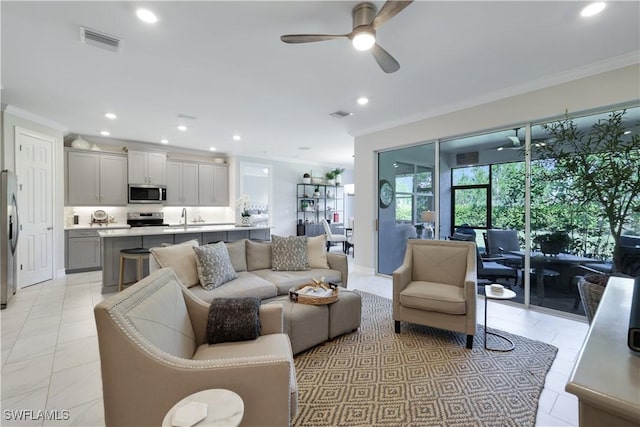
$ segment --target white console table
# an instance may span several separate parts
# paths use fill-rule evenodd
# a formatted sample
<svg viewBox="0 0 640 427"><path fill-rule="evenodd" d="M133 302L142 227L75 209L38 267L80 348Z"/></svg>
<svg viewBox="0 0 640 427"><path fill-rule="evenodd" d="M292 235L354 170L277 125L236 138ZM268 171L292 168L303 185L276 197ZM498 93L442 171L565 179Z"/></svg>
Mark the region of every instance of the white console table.
<svg viewBox="0 0 640 427"><path fill-rule="evenodd" d="M640 426L640 355L634 353L627 347L627 337L634 279L612 277L609 281L571 375L565 387L566 391L577 396L579 400L579 427L602 426Z"/></svg>

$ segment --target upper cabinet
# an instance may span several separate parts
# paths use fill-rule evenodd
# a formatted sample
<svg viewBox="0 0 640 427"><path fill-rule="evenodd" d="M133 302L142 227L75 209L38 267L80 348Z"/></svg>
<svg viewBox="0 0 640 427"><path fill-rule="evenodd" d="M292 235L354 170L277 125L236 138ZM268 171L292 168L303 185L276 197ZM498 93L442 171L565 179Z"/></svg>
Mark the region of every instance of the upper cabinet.
<svg viewBox="0 0 640 427"><path fill-rule="evenodd" d="M199 206L229 206L229 189L228 166L225 164L210 164L200 163L198 166L198 174Z"/></svg>
<svg viewBox="0 0 640 427"><path fill-rule="evenodd" d="M134 150L128 150L128 184L143 184L166 185L167 181L166 173L167 169L166 163L167 161L167 155L163 152L140 151Z"/></svg>
<svg viewBox="0 0 640 427"><path fill-rule="evenodd" d="M127 168L127 157L123 155L88 151L70 151L66 152L67 165L66 184L67 206L94 206L99 205L112 206L127 205L127 182L126 178Z"/></svg>
<svg viewBox="0 0 640 427"><path fill-rule="evenodd" d="M167 206L196 206L199 204L198 199L198 163L193 162L171 161L167 161Z"/></svg>

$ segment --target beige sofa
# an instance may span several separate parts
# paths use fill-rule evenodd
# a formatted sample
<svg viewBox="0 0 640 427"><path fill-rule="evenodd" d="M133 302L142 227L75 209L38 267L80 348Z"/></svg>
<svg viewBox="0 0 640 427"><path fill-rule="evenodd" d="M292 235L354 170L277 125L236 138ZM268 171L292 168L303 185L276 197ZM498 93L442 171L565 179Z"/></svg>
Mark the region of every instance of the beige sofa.
<svg viewBox="0 0 640 427"><path fill-rule="evenodd" d="M139 282L99 303L94 310L99 342L106 426L160 426L165 415L174 404L193 393L207 389L221 388L231 390L238 394L244 402L243 426L287 426L297 413L297 384L289 338L283 333L283 309L279 304L260 306L261 335L255 340L210 345L204 342L209 306L196 299L180 282L171 268L165 268L153 273Z"/></svg>
<svg viewBox="0 0 640 427"><path fill-rule="evenodd" d="M272 242L256 242L248 240L242 240L226 244L232 265L238 277L208 291L200 286L193 247L197 245L196 241L186 242L182 244L163 248L151 248L150 272L162 267L172 267L182 282L194 296L203 301L209 303L215 298L259 297L264 305L280 305L284 311L284 331L289 337L293 353L296 354L343 334L356 330L361 325L361 296L355 292L346 290L348 273L347 255L327 252L325 235L308 238L307 252L310 269L302 271L272 271ZM324 277L326 281L338 284L341 288L339 301L331 305L315 306L289 302L288 292L291 287L311 282L312 277L319 279Z"/></svg>
<svg viewBox="0 0 640 427"><path fill-rule="evenodd" d="M163 248L152 248L149 264L151 272L163 267L172 267L180 279L194 295L206 302L211 302L214 298L237 297L258 297L264 300L287 294L291 287L307 283L313 278L319 279L324 277L327 282L332 282L346 288L348 279L348 261L345 254L325 252L326 239L325 235L309 238L308 251L310 269L303 271L273 271L271 260L271 242L256 242L246 239L227 243L230 259L239 277L211 290L206 290L200 286L194 253L191 247L198 244L194 241Z"/></svg>

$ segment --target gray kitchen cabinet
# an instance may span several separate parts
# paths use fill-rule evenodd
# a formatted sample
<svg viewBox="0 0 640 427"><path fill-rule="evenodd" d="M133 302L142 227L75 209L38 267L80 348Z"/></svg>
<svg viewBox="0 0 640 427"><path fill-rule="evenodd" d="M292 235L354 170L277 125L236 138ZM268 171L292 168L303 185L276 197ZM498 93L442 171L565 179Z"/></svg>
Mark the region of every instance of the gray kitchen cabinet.
<svg viewBox="0 0 640 427"><path fill-rule="evenodd" d="M171 161L167 161L167 205L172 206L198 206L198 164L194 162Z"/></svg>
<svg viewBox="0 0 640 427"><path fill-rule="evenodd" d="M199 192L199 206L229 206L229 186L228 167L224 164L208 164L200 163L198 172Z"/></svg>
<svg viewBox="0 0 640 427"><path fill-rule="evenodd" d="M65 268L67 273L71 273L83 271L97 270L101 270L101 242L96 230L67 230L65 233L66 240L65 263Z"/></svg>
<svg viewBox="0 0 640 427"><path fill-rule="evenodd" d="M76 151L68 150L66 154L67 165L66 170L66 201L68 206L123 206L127 204L127 184L126 180L127 162L127 157L122 155L109 153L100 153L92 151Z"/></svg>
<svg viewBox="0 0 640 427"><path fill-rule="evenodd" d="M166 185L167 180L166 173L166 168L167 156L165 152L142 151L134 150L128 150L128 184L143 184Z"/></svg>

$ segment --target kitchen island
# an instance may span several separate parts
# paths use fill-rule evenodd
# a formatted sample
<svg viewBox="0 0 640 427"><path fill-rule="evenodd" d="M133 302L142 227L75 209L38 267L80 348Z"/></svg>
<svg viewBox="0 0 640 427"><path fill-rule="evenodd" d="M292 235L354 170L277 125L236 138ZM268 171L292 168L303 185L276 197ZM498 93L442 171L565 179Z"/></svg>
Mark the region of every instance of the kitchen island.
<svg viewBox="0 0 640 427"><path fill-rule="evenodd" d="M120 250L125 249L142 247L146 248L157 247L168 244L176 244L195 239L201 244L223 241L229 242L243 239L264 240L270 240L270 226L257 226L245 227L230 225L208 225L196 226L190 225L186 227L182 226L162 227L140 227L124 229L106 229L98 231L101 240L102 256L102 294L118 291ZM126 284L135 281L135 263L128 261L125 265L124 280ZM145 265L145 275L148 275L148 265Z"/></svg>
<svg viewBox="0 0 640 427"><path fill-rule="evenodd" d="M627 347L627 337L634 284L634 279L611 276L607 285L586 338L566 387L566 391L577 396L579 401L579 427L615 426L620 427L640 426L640 355L633 352Z"/></svg>

